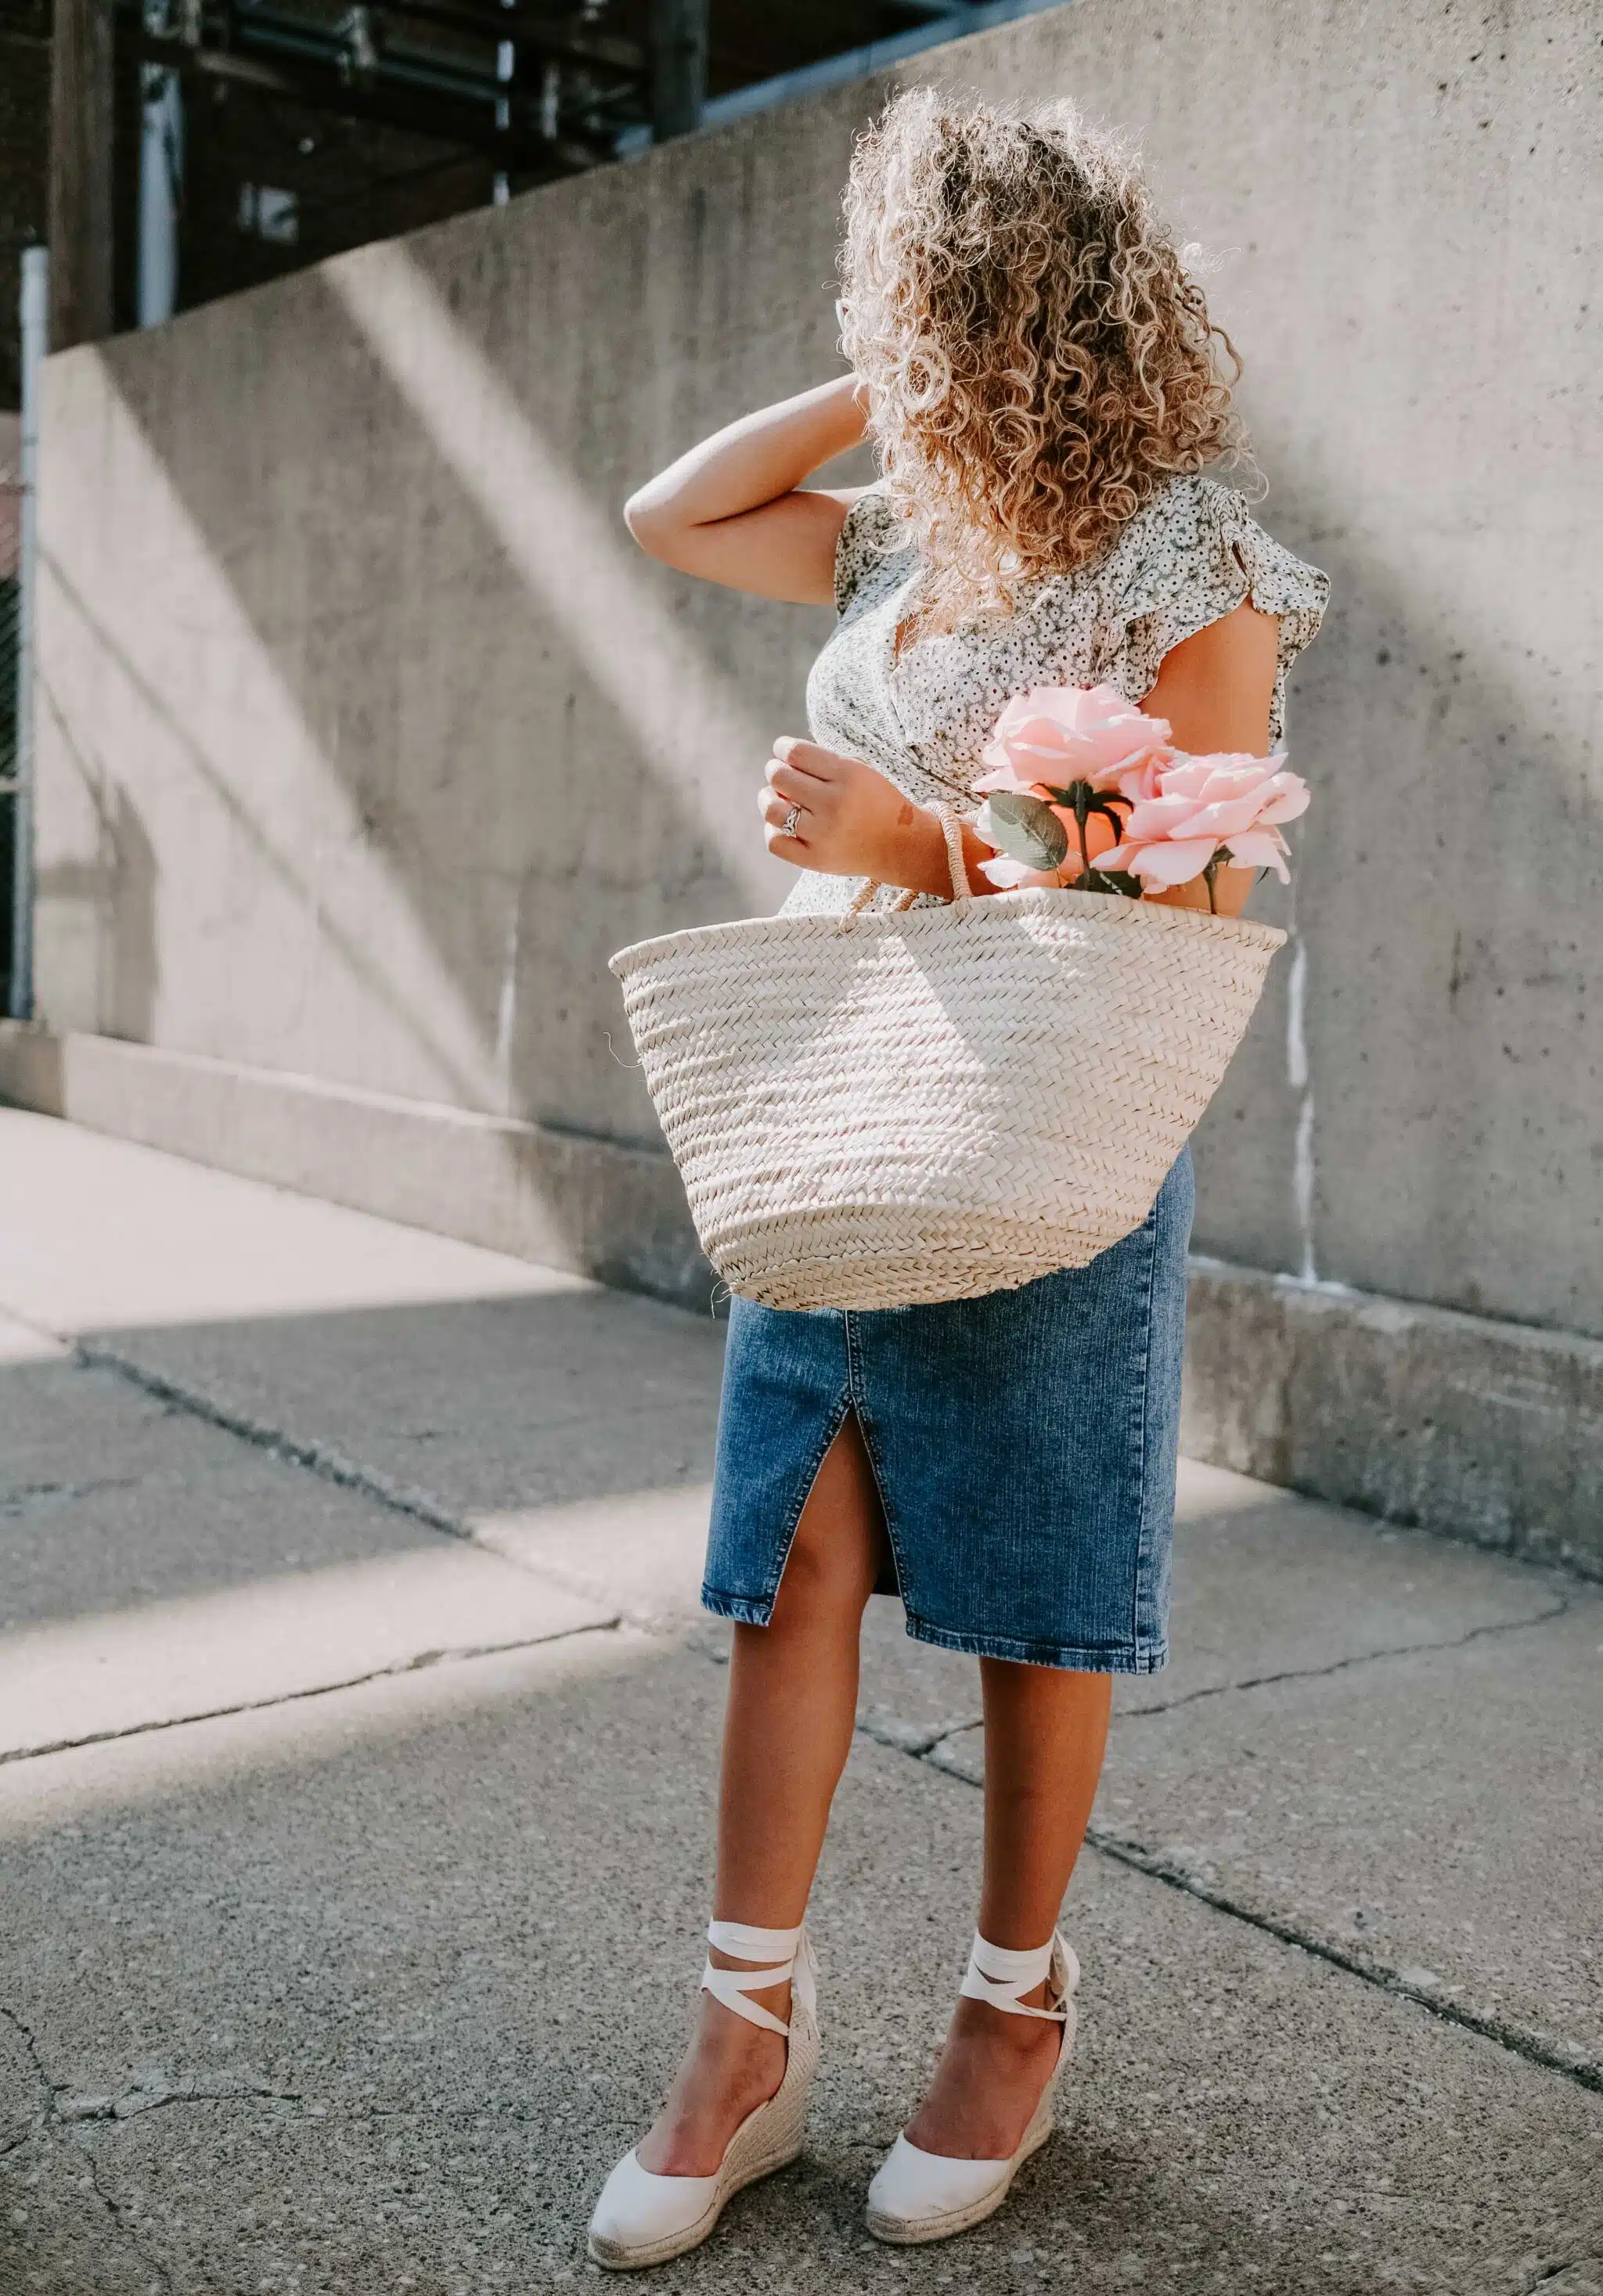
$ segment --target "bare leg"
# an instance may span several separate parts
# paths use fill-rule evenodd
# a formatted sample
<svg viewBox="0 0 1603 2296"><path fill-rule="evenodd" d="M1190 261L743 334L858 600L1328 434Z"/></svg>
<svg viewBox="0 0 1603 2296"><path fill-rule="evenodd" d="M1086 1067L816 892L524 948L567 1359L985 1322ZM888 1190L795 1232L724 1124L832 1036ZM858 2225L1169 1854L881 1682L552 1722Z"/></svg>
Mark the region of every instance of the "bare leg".
<svg viewBox="0 0 1603 2296"><path fill-rule="evenodd" d="M982 1663L986 1755L984 1866L979 1925L982 1935L1000 1947L1023 1950L1043 1944L1052 1932L1089 1820L1106 1746L1111 1686L1110 1677L984 1659ZM967 1997L960 1997L929 2095L907 2134L924 2151L958 2158L1003 2159L1015 2151L1056 2058L1061 2030L1056 2023L1014 2016ZM1045 1987L1023 1997L1040 2006Z"/></svg>
<svg viewBox="0 0 1603 2296"><path fill-rule="evenodd" d="M855 1419L849 1416L818 1475L797 1529L769 1628L736 1626L724 1735L715 1917L765 1927L793 1928L802 1920L834 1790L850 1750L857 1710L860 1618L876 1578L884 1535L877 1493ZM637 2151L642 2166L655 2174L710 2175L715 2171L736 2127L778 2087L784 2075L785 2043L703 1995L696 2030L659 2118ZM789 2014L787 1984L750 1996L783 2020ZM752 1965L715 1952L713 1961L736 1968Z"/></svg>

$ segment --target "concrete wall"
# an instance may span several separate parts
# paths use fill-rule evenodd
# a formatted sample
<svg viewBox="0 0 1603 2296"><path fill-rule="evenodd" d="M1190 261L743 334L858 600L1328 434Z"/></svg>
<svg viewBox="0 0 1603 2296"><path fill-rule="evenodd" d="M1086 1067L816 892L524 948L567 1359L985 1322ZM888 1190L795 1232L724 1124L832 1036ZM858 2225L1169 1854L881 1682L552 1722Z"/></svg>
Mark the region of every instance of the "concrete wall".
<svg viewBox="0 0 1603 2296"><path fill-rule="evenodd" d="M399 242L366 250L141 336L50 362L45 387L39 943L42 1017L59 1037L120 1038L154 1049L116 1074L126 1128L259 1169L258 1117L275 1078L300 1111L295 1170L282 1176L374 1201L402 1186L416 1217L480 1228L459 1166L401 1146L464 1111L543 1197L500 1235L648 1282L684 1264L676 1213L618 1193L617 1229L599 1250L596 1189L537 1177L659 1147L604 961L611 948L670 925L774 906L786 875L761 852L751 795L772 732L801 726L804 669L825 619L682 583L638 559L616 515L628 487L715 422L832 371L836 203L853 131L884 86L851 87ZM1138 129L1163 197L1186 234L1228 253L1212 293L1247 360L1249 408L1278 537L1331 571L1327 632L1298 673L1290 726L1317 807L1299 840L1294 950L1200 1142L1200 1246L1226 1260L1554 1332L1603 1336L1597 536L1603 335L1587 219L1596 222L1603 138L1599 51L1586 1L1293 6L1291 0L1088 0L917 60L904 73L999 94L1054 89ZM396 1157L409 1171L370 1168L375 1105L407 1103ZM207 1062L216 1114L193 1136L158 1109L193 1106ZM1277 1360L1225 1350L1210 1377L1262 1382ZM131 1112L134 1074L150 1078L146 1116Z"/></svg>

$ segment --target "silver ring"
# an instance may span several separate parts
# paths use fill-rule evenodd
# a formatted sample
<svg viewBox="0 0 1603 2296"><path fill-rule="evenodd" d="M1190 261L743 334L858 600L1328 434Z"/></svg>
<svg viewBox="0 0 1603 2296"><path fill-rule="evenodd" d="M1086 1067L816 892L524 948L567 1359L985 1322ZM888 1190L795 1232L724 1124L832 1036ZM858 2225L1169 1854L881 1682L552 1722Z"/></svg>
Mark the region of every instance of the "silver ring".
<svg viewBox="0 0 1603 2296"><path fill-rule="evenodd" d="M802 810L798 804L792 804L781 826L781 834L787 839L795 838Z"/></svg>

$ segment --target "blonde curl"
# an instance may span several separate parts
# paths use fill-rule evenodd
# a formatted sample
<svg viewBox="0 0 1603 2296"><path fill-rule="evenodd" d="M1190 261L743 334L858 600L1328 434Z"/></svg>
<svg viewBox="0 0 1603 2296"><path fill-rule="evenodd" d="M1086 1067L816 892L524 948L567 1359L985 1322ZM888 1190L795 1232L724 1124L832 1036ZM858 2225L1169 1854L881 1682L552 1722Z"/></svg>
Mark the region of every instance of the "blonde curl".
<svg viewBox="0 0 1603 2296"><path fill-rule="evenodd" d="M923 610L946 624L978 612L1009 611L1022 582L1090 563L1170 479L1246 452L1230 393L1241 363L1154 208L1135 158L1111 135L1089 127L1068 102L1021 109L958 101L925 88L900 95L857 143L848 185L841 263L843 349L864 383L889 503L929 568Z"/></svg>

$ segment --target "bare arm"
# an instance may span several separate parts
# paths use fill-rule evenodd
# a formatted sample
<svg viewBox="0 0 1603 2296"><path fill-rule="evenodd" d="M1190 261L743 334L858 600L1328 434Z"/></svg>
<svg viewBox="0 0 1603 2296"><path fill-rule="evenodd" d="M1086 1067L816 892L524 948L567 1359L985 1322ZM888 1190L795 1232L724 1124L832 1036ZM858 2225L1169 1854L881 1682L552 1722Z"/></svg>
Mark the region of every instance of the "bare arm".
<svg viewBox="0 0 1603 2296"><path fill-rule="evenodd" d="M1156 684L1139 705L1150 714L1169 720L1177 747L1196 756L1219 752L1265 756L1269 746L1270 714L1278 661L1278 617L1262 613L1247 600L1228 615L1185 640L1164 657ZM1256 879L1254 871L1228 866L1219 871L1215 885L1216 909L1224 915L1239 914ZM1156 897L1173 906L1207 909L1207 889L1197 880Z"/></svg>
<svg viewBox="0 0 1603 2296"><path fill-rule="evenodd" d="M695 447L632 494L623 513L635 538L648 554L685 572L751 593L798 603L832 603L835 548L847 510L861 489L804 490L802 483L814 470L863 440L866 421L855 377L849 374L738 420Z"/></svg>

